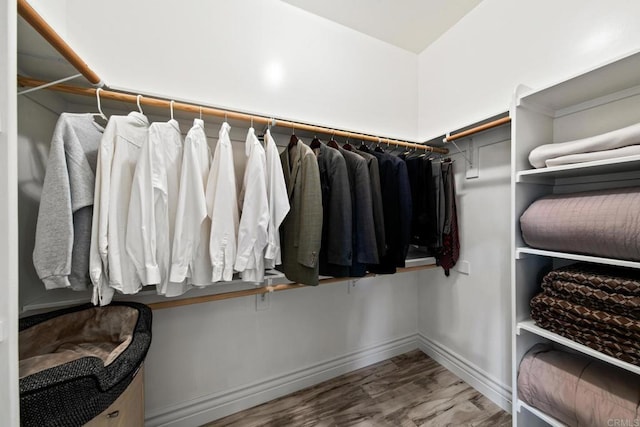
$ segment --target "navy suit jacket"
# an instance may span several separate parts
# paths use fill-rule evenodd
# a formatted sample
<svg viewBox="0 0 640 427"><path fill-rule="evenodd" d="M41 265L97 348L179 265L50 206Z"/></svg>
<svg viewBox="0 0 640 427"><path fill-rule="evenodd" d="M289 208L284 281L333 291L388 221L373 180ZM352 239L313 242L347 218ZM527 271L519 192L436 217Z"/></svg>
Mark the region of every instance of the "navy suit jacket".
<svg viewBox="0 0 640 427"><path fill-rule="evenodd" d="M387 251L378 264L369 265L369 271L380 274L388 274L395 273L397 267L404 267L409 246L412 214L412 204L411 191L406 164L402 159L384 152L370 151L377 158L380 171L380 180L383 203Z"/></svg>

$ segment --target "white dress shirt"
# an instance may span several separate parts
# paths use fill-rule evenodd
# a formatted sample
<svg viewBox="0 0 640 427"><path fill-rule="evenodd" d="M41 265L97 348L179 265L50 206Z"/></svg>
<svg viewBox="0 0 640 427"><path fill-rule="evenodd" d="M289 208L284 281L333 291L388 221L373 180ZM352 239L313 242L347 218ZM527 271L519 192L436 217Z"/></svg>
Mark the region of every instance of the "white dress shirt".
<svg viewBox="0 0 640 427"><path fill-rule="evenodd" d="M245 152L247 159L242 188L239 199L242 207L238 236L238 251L235 264L235 270L241 273L242 281L253 282L262 282L264 278L264 250L267 244L267 231L269 223L269 210L267 194L267 180L265 151L255 134L254 129L250 127L246 139Z"/></svg>
<svg viewBox="0 0 640 427"><path fill-rule="evenodd" d="M265 260L265 268L272 268L282 263L281 258L280 237L279 228L290 209L288 195L279 153L275 142L268 129L264 137L266 161L267 183L267 193L269 209L269 223L267 231L267 245L264 256Z"/></svg>
<svg viewBox="0 0 640 427"><path fill-rule="evenodd" d="M170 296L183 293L183 287L187 284L179 283L169 284L169 274L171 251L176 215L181 170L183 146L178 122L173 119L165 123L152 123L149 128L147 141L142 147L134 175L129 208L126 242L127 252L136 266L140 281L145 285L157 285L158 294Z"/></svg>
<svg viewBox="0 0 640 427"><path fill-rule="evenodd" d="M214 153L213 160L207 182L206 193L207 209L212 222L211 229L209 250L213 269L211 278L211 282L226 281L231 281L233 276L233 269L236 255L239 220L238 206L236 190L234 162L231 141L229 136L230 126L224 121L219 132L219 139Z"/></svg>
<svg viewBox="0 0 640 427"><path fill-rule="evenodd" d="M198 286L204 286L211 283L212 268L209 250L209 238L211 231L211 221L207 214L207 206L205 194L206 181L210 170L211 156L204 130L204 122L200 119L195 119L193 126L189 131L185 139L174 237L172 251L171 282L181 282L187 279L188 283Z"/></svg>
<svg viewBox="0 0 640 427"><path fill-rule="evenodd" d="M133 177L141 146L145 145L148 135L148 119L142 114L135 111L126 116L112 116L109 120L100 143L97 162L90 253L90 274L94 289L92 300L94 304L106 305L110 303L115 289L128 295L140 291L141 285L135 266L127 253L125 245L130 196Z"/></svg>

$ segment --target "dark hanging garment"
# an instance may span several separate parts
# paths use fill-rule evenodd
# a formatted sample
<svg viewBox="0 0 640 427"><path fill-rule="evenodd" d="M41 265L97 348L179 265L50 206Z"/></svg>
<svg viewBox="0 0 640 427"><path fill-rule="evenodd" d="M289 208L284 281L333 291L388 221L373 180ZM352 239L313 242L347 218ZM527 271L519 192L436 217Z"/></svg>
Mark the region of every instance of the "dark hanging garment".
<svg viewBox="0 0 640 427"><path fill-rule="evenodd" d="M436 224L435 199L436 195L434 191L431 163L428 159L421 157L406 158L403 156L398 156L406 161L411 190L412 200L412 215L410 241L411 244L428 247L435 243L436 235Z"/></svg>
<svg viewBox="0 0 640 427"><path fill-rule="evenodd" d="M433 170L432 161L425 157L423 159L425 170L427 201L427 215L425 237L425 244L428 248L432 246L437 242L438 236L437 201L438 195L433 178Z"/></svg>
<svg viewBox="0 0 640 427"><path fill-rule="evenodd" d="M290 204L290 210L280 227L282 264L277 267L289 280L306 285L318 285L319 256L323 223L320 179L317 161L312 150L301 142L293 135L288 147L280 156Z"/></svg>
<svg viewBox="0 0 640 427"><path fill-rule="evenodd" d="M367 163L369 173L372 203L373 216L377 249L378 257L382 257L386 252L386 242L384 220L383 205L381 191L380 176L378 162L377 158L373 155L363 151L357 150L356 153L365 159Z"/></svg>
<svg viewBox="0 0 640 427"><path fill-rule="evenodd" d="M379 274L391 274L396 272L396 267L405 267L405 259L408 252L412 211L411 191L405 162L399 158L386 153L375 151L371 153L376 156L380 170L380 179L384 213L387 250L386 254L380 258L380 264L369 265L369 271Z"/></svg>
<svg viewBox="0 0 640 427"><path fill-rule="evenodd" d="M443 244L441 249L436 258L438 263L444 270L446 276L449 276L450 270L456 263L459 258L460 247L459 242L457 214L454 176L453 169L453 162L449 161L442 162L442 173L444 190L445 208L445 220L443 230Z"/></svg>
<svg viewBox="0 0 640 427"><path fill-rule="evenodd" d="M316 156L319 170L322 193L322 204L323 220L321 246L319 258L319 273L324 276L343 277L348 277L350 268L352 264L352 217L351 194L346 163L344 157L335 149L329 147L321 143L315 145L315 139L311 146ZM299 237L304 240L304 235Z"/></svg>
<svg viewBox="0 0 640 427"><path fill-rule="evenodd" d="M435 186L432 169L432 161L423 156L410 158L406 158L402 155L399 157L405 160L407 167L411 189L412 199L412 211L411 234L410 243L416 245L431 248L436 246L438 239L437 199L438 195Z"/></svg>
<svg viewBox="0 0 640 427"><path fill-rule="evenodd" d="M367 162L363 157L339 147L338 150L345 160L347 168L351 193L352 217L352 232L353 258L349 276L354 277L361 277L366 274L367 264L377 264L379 261L377 248L373 214L370 180Z"/></svg>
<svg viewBox="0 0 640 427"><path fill-rule="evenodd" d="M445 219L445 195L442 170L442 163L439 161L432 161L432 183L435 195L435 235L434 242L430 247L430 251L434 256L438 254L442 247L443 241L443 231Z"/></svg>

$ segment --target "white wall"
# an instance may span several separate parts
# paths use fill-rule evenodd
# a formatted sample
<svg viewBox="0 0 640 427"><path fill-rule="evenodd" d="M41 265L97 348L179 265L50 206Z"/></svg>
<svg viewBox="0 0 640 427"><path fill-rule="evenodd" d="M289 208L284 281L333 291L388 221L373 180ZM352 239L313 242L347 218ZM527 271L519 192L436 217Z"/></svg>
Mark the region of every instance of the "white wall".
<svg viewBox="0 0 640 427"><path fill-rule="evenodd" d="M67 41L94 70L111 86L195 101L251 112L400 138L414 138L417 131L417 56L277 0L240 0L225 2L190 1L173 4L151 0L101 2L80 0L58 0L51 16L54 27L67 36ZM34 0L33 4L48 20L51 7L46 1ZM65 17L59 16L58 10L66 7Z"/></svg>
<svg viewBox="0 0 640 427"><path fill-rule="evenodd" d="M419 136L424 140L455 130L509 109L512 94L517 84L525 84L533 88L543 87L560 81L640 48L640 2L630 0L598 1L569 0L563 1L484 0L455 26L419 55ZM459 217L462 224L461 259L471 262L471 276L454 273L449 279L436 272L420 273L419 296L419 330L427 346L436 349L459 366L468 367L497 394L507 398L511 383L510 360L509 193L509 173L510 145L509 141L480 148L480 178L468 181L457 173ZM505 128L473 137L477 141L494 138L504 140L498 133L509 130ZM464 159L456 154L456 171L464 170Z"/></svg>
<svg viewBox="0 0 640 427"><path fill-rule="evenodd" d="M493 143L479 148L479 178L465 179L465 159L459 154L453 155L457 198L458 220L460 231L460 261L468 261L470 265L470 275L458 273L456 265L447 278L441 270L427 270L419 273L418 283L419 325L418 329L422 339L421 348L444 364L505 408L509 408L511 368L510 229L510 135L508 126L489 131L474 137L474 144ZM482 384L474 383L472 378L462 375L467 370L472 377L479 378ZM462 150L466 148L467 141L457 141Z"/></svg>
<svg viewBox="0 0 640 427"><path fill-rule="evenodd" d="M18 349L17 345L18 297L18 275L17 246L18 242L17 221L17 168L16 137L17 133L15 76L16 72L16 1L2 1L0 5L0 50L4 54L0 55L0 207L0 237L0 292L1 296L0 301L0 425L15 426L19 424L18 389Z"/></svg>
<svg viewBox="0 0 640 427"><path fill-rule="evenodd" d="M640 2L633 0L565 0L561 1L547 0L532 1L520 0L484 0L453 27L419 55L419 136L421 140L427 140L508 110L515 87L520 83L535 88L545 87L613 59L640 49Z"/></svg>

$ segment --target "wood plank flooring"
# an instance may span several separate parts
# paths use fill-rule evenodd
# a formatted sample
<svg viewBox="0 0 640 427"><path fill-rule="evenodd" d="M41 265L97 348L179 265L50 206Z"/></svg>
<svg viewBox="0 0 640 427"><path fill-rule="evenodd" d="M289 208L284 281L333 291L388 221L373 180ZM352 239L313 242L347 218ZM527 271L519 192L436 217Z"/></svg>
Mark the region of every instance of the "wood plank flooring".
<svg viewBox="0 0 640 427"><path fill-rule="evenodd" d="M511 427L511 416L459 378L420 351L416 350L341 376L314 386L232 415L206 425L206 427L301 426L307 427L352 426L391 426L395 427L442 426Z"/></svg>

